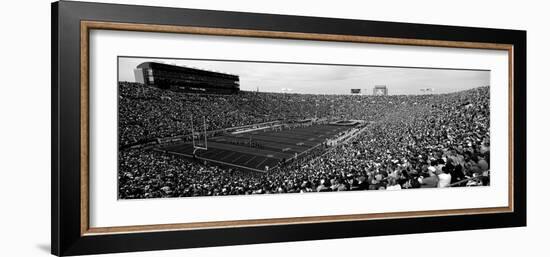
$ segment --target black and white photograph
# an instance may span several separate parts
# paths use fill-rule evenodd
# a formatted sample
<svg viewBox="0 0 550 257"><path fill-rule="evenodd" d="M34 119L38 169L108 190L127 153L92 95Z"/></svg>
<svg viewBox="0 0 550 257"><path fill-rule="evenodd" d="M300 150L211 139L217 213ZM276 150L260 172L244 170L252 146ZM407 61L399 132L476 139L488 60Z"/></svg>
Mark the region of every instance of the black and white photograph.
<svg viewBox="0 0 550 257"><path fill-rule="evenodd" d="M118 199L129 199L328 192L371 190L407 190L431 188L439 190L444 188L490 186L490 70L460 69L449 67L399 67L312 63L260 62L256 61L159 58L118 56Z"/></svg>

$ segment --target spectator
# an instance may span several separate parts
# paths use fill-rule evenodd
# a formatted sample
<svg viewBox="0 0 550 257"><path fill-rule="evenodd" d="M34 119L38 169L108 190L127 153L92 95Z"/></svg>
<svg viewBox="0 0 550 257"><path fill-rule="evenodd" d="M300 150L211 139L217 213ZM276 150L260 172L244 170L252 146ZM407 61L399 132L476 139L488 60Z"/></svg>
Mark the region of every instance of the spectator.
<svg viewBox="0 0 550 257"><path fill-rule="evenodd" d="M145 86L141 84L121 82L119 86L119 198L144 198L287 193L325 192L351 190L408 189L432 187L448 187L464 179L471 179L456 186L478 186L490 184L489 87L483 87L450 94L430 95L365 96L289 94L244 92L234 95L211 95L179 93ZM156 144L159 139L181 135L184 140L191 140L191 115L198 125L204 116L207 130L211 133L231 127L276 121L287 124L314 117L330 120L352 119L369 121L368 127L353 139L309 153L298 160L270 169L267 175L220 167L156 151L146 150L144 144ZM258 148L263 146L254 144Z"/></svg>

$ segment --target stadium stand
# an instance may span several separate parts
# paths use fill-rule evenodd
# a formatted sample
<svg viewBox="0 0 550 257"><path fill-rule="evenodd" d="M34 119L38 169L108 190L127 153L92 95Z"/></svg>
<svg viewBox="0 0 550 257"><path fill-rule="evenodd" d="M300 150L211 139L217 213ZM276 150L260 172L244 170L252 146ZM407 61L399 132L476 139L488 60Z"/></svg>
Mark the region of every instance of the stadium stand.
<svg viewBox="0 0 550 257"><path fill-rule="evenodd" d="M154 62L144 62L137 66L134 72L137 81L143 83L148 86L153 86L162 89L168 89L179 92L208 93L233 94L239 92L239 77L236 75L200 69L190 67L180 66Z"/></svg>
<svg viewBox="0 0 550 257"><path fill-rule="evenodd" d="M326 95L263 93L241 91L237 94L226 95L212 94L190 94L155 88L136 83L119 82L119 199L170 197L318 192L358 190L392 190L416 188L462 186L481 186L490 184L489 86L449 94L377 96ZM291 124L306 120L323 120L327 123L346 120L356 120L365 121L352 136L333 147L312 147L303 157L279 163L267 173L254 172L221 166L214 163L151 150L144 145L157 144L158 139L183 135L182 141L190 140L191 131L190 116L206 117L205 122L208 131L222 131L227 128L277 121L281 124ZM348 126L333 126L341 129L325 134L328 138L338 137ZM257 151L269 151L264 144L256 141ZM299 135L298 127L288 127L288 134ZM226 135L213 133L210 137L219 139ZM267 140L270 135L259 132ZM311 121L312 128L318 125ZM306 125L299 125L307 130Z"/></svg>

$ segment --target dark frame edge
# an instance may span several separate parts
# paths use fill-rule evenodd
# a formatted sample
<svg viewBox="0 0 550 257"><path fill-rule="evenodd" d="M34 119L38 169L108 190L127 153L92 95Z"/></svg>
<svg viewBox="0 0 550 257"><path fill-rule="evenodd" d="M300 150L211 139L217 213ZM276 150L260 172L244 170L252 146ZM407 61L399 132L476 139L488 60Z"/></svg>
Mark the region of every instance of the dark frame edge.
<svg viewBox="0 0 550 257"><path fill-rule="evenodd" d="M58 146L58 134L59 128L58 124L59 120L58 100L59 80L58 66L59 62L58 50L59 46L59 2L53 2L51 5L51 83L51 242L50 246L52 255L60 255L59 236L60 232L59 225L59 174L58 169L59 165Z"/></svg>
<svg viewBox="0 0 550 257"><path fill-rule="evenodd" d="M513 64L514 66L513 79L514 87L513 98L514 102L513 121L513 125L514 145L513 150L514 162L513 166L514 172L514 213L517 217L518 222L518 226L527 226L527 136L527 31L515 31ZM518 174L520 172L523 174Z"/></svg>

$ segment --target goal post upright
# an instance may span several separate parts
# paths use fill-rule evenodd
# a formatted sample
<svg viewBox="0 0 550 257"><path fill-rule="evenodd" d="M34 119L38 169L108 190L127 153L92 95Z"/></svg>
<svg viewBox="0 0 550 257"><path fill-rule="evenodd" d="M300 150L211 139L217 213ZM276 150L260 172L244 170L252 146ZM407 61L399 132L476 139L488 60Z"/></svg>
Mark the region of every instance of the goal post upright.
<svg viewBox="0 0 550 257"><path fill-rule="evenodd" d="M203 131L201 132L200 128L199 130L199 137L198 142L201 142L200 135L202 133L204 134L204 145L202 146L195 141L195 135L193 118L194 118L192 114L191 117L191 122L190 120L191 127L193 152L194 155L197 150L208 150L207 145L207 133L206 116L203 116ZM199 125L200 127L200 123L199 121Z"/></svg>

